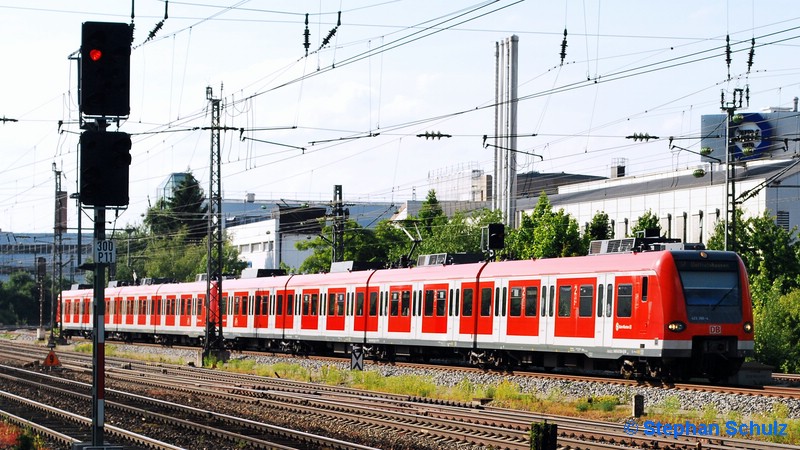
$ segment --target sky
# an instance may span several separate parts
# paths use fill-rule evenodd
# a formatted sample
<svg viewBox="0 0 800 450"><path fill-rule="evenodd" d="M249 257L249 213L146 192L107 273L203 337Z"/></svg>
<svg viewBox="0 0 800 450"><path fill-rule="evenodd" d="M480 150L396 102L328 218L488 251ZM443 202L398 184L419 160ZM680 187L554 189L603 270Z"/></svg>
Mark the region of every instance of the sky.
<svg viewBox="0 0 800 450"><path fill-rule="evenodd" d="M628 176L674 171L699 165L699 155L670 148L668 137L678 146L698 152L701 115L720 113L721 94L730 101L734 89L749 89L749 102L742 111L759 111L767 107L791 107L800 90L800 5L795 1L710 1L571 0L563 1L297 0L110 1L0 0L0 52L5 55L0 83L0 231L52 233L56 169L61 175L62 190L76 192L78 155L77 60L83 21L135 23L131 68L131 114L117 129L132 134L129 207L109 214L108 230L141 224L145 212L156 201L157 187L173 172L190 171L208 189L210 144L208 87L222 106L221 124L232 129L221 133L222 191L225 200L245 199L250 192L258 199L330 200L336 183L343 186L344 201L402 201L426 198L430 176L477 168L491 174L493 151L483 147L483 135L494 135L495 45L513 35L519 36L518 150L542 156L518 155L518 170L608 176L613 160L625 157ZM78 207L71 201L68 212L70 232L77 226ZM431 140L416 135L437 131L452 137ZM644 142L625 138L637 133L660 137ZM308 16L309 54L303 44ZM726 35L730 41L730 64L726 60ZM560 57L566 29L565 57Z"/></svg>

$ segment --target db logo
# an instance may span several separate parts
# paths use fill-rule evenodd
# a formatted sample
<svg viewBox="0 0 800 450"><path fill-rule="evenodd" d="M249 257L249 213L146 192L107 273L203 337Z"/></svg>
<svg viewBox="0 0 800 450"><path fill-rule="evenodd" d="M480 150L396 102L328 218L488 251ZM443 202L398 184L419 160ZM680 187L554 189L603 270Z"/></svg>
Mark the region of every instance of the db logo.
<svg viewBox="0 0 800 450"><path fill-rule="evenodd" d="M709 334L722 334L722 329L721 325L710 325L709 328Z"/></svg>

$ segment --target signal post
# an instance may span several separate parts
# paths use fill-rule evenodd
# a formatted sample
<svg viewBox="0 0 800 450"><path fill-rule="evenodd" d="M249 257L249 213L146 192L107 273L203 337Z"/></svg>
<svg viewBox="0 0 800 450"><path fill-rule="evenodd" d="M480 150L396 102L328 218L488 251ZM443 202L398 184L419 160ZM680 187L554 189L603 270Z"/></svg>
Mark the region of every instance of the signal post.
<svg viewBox="0 0 800 450"><path fill-rule="evenodd" d="M106 131L110 120L119 120L130 115L130 59L132 36L132 27L126 23L86 22L82 24L82 35L79 70L79 101L81 116L81 128L85 130L80 136L79 198L82 206L94 208L93 253L93 262L80 267L94 271L93 322L92 443L74 444L73 449L119 449L123 447L106 445L104 435L105 317L104 289L106 280L106 267L117 260L114 242L105 238L106 207L125 208L129 203L129 175L131 140L128 133Z"/></svg>

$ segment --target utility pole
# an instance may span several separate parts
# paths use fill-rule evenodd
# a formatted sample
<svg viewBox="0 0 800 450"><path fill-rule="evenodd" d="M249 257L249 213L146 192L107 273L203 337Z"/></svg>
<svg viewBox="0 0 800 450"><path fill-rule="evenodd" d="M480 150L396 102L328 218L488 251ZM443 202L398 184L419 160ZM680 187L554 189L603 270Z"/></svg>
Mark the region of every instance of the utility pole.
<svg viewBox="0 0 800 450"><path fill-rule="evenodd" d="M213 97L212 89L209 85L206 89L206 97L210 104L211 110L211 127L210 166L208 201L207 250L205 335L203 356L207 358L213 350L220 351L224 350L223 321L226 311L223 310L222 289L223 256L222 249L223 244L222 223L220 131L223 129L220 125L220 106L221 100ZM217 318L211 316L211 304L216 304Z"/></svg>
<svg viewBox="0 0 800 450"><path fill-rule="evenodd" d="M726 136L725 143L726 183L725 188L726 210L724 249L726 250L737 251L736 238L736 197L735 193L736 163L733 159L733 153L735 145L731 130L734 115L737 109L742 107L742 102L744 90L740 88L736 88L733 92L733 99L729 102L725 102L725 94L722 90L721 97L721 109L727 113L725 132Z"/></svg>
<svg viewBox="0 0 800 450"><path fill-rule="evenodd" d="M67 192L61 190L61 171L57 169L56 163L53 163L52 168L55 178L55 213L52 268L53 266L51 297L50 334L48 345L50 348L54 348L56 344L56 339L54 333L56 326L60 330L62 326L60 320L56 320L56 314L59 309L57 306L61 298L61 291L63 243L63 234L66 230L67 226ZM59 337L61 337L61 331L59 331Z"/></svg>
<svg viewBox="0 0 800 450"><path fill-rule="evenodd" d="M332 206L332 213L333 219L332 223L333 231L332 261L333 263L343 261L344 255L344 231L346 218L342 200L342 185L334 185L334 195Z"/></svg>

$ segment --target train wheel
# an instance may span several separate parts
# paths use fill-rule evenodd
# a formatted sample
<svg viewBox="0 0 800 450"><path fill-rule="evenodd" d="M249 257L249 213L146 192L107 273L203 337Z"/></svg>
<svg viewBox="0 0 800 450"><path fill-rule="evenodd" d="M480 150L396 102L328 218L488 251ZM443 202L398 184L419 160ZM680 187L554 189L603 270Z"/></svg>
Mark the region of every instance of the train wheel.
<svg viewBox="0 0 800 450"><path fill-rule="evenodd" d="M620 373L623 378L629 380L635 377L637 373L635 369L635 365L629 360L624 360L620 367Z"/></svg>

